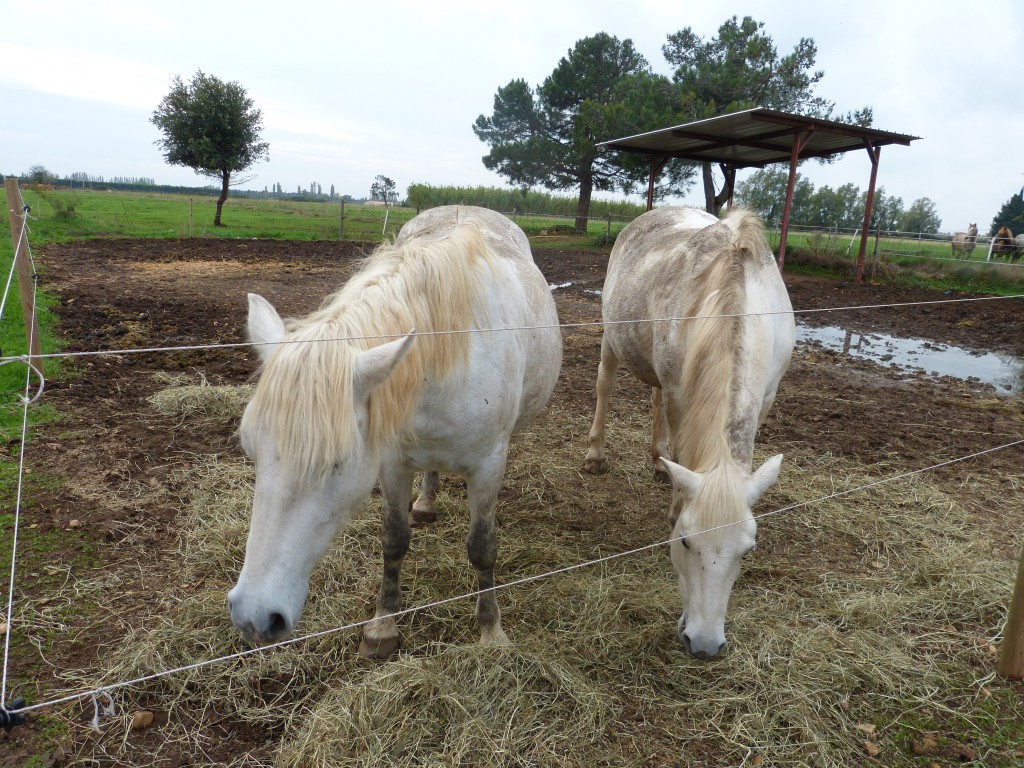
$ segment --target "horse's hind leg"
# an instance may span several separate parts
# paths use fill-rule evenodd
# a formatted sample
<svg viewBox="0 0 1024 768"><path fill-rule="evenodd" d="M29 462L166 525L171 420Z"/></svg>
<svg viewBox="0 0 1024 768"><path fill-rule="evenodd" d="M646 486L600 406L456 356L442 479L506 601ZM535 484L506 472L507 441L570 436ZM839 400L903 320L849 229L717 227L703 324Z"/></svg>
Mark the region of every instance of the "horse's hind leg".
<svg viewBox="0 0 1024 768"><path fill-rule="evenodd" d="M434 505L439 486L439 477L436 471L424 472L421 487L420 494L413 504L411 510L411 523L413 527L417 527L435 522L437 515Z"/></svg>
<svg viewBox="0 0 1024 768"><path fill-rule="evenodd" d="M409 517L409 506L411 498L412 471L381 467L380 482L384 498L382 528L383 572L380 589L376 601L376 610L374 619L364 627L359 649L360 655L366 658L385 659L396 651L400 642L400 634L392 615L401 609L400 570L411 539L411 529Z"/></svg>
<svg viewBox="0 0 1024 768"><path fill-rule="evenodd" d="M594 419L588 438L588 448L583 467L584 471L593 474L602 474L608 472L610 467L605 454L605 426L609 402L614 385L619 361L606 338L603 338L596 387L596 402Z"/></svg>
<svg viewBox="0 0 1024 768"><path fill-rule="evenodd" d="M470 561L477 571L477 588L479 592L477 599L476 614L481 633L481 643L504 644L510 643L501 626L501 616L494 589L494 571L497 555L497 540L495 520L495 509L507 458L507 446L503 446L501 450L496 452L467 479L470 510L470 524L467 539L467 553Z"/></svg>

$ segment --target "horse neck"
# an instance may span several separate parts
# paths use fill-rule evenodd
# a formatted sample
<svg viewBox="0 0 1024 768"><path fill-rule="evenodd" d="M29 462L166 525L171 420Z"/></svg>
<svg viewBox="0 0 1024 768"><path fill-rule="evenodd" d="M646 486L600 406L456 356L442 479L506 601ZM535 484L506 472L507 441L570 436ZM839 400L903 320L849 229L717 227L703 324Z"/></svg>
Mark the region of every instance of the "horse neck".
<svg viewBox="0 0 1024 768"><path fill-rule="evenodd" d="M442 381L468 363L471 337L466 331L477 326L476 309L485 273L493 269L497 258L487 246L477 226L462 224L446 237L436 240L414 239L399 245L384 246L372 257L367 269L345 287L336 300L337 320L351 336L402 335L414 329L420 334L406 358L387 381L375 390L370 399L369 440L385 443L393 441L411 419L421 398L425 381ZM381 342L373 339L356 343L365 348Z"/></svg>
<svg viewBox="0 0 1024 768"><path fill-rule="evenodd" d="M246 417L276 435L281 454L288 457L299 472L323 477L333 465L364 449L377 454L397 443L411 423L424 392L424 380L442 381L465 364L469 356L469 334L450 332L474 326L474 306L478 291L480 259L466 256L479 247L478 230L424 246L420 243L381 247L358 274L308 318L290 323L289 341L306 343L284 344L266 366ZM389 378L370 393L365 434L358 430L352 385L355 360L359 352L414 330L422 334Z"/></svg>
<svg viewBox="0 0 1024 768"><path fill-rule="evenodd" d="M701 472L731 461L734 453L731 438L730 419L736 399L735 386L741 350L743 318L739 316L743 311L745 301L744 266L749 252L744 248L730 244L723 248L696 279L697 298L687 316L699 318L685 322L679 410L673 445L682 464L694 471Z"/></svg>

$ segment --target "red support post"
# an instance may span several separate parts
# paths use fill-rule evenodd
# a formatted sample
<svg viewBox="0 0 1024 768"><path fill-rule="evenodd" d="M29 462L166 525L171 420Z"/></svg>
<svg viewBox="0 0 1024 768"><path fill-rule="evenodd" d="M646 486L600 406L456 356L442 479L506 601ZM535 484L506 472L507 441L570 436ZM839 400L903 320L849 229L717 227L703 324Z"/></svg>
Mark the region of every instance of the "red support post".
<svg viewBox="0 0 1024 768"><path fill-rule="evenodd" d="M653 210L653 205L655 181L657 177L664 168L668 161L668 158L651 158L647 200L647 211Z"/></svg>
<svg viewBox="0 0 1024 768"><path fill-rule="evenodd" d="M865 147L871 159L872 165L868 190L866 196L864 221L862 230L855 275L855 282L859 284L862 280L867 238L871 216L881 147L874 147L869 139L864 139Z"/></svg>
<svg viewBox="0 0 1024 768"><path fill-rule="evenodd" d="M786 196L780 230L780 238L779 253L777 261L778 269L782 270L784 263L789 224L789 219L792 207L792 201L795 184L796 170L800 154L813 132L813 127L805 132L799 132L794 134L791 154L789 175Z"/></svg>

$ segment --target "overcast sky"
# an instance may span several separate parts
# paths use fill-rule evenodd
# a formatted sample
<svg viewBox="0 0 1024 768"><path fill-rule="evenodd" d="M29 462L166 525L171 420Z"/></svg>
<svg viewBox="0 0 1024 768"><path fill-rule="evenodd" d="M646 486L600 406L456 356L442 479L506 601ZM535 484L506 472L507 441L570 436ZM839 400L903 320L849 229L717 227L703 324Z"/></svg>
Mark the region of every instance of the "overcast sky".
<svg viewBox="0 0 1024 768"><path fill-rule="evenodd" d="M1018 0L832 3L816 0L716 3L675 0L521 0L511 3L429 0L366 3L316 2L118 2L99 0L39 4L0 0L0 47L5 65L0 71L0 172L17 175L38 163L63 176L77 171L104 176L152 177L159 184L203 185L209 182L189 169L166 165L155 142L160 135L149 119L177 74L187 81L198 70L242 85L263 113L269 160L253 166L252 190L280 183L287 192L316 182L341 194L366 196L377 173L392 178L403 196L409 184L506 186L502 178L484 168L481 159L488 149L470 130L478 114L492 114L495 91L517 77L537 87L578 40L600 32L631 40L658 73L671 74L661 50L667 35L689 26L708 39L731 14L761 20L781 53L788 53L802 36L816 40L823 77L816 93L836 102L837 113L872 105L876 128L919 136L909 147L886 146L881 153L879 184L909 205L922 196L935 201L945 231L959 230L976 221L983 233L1004 202L1024 185L1024 111L1021 107L1021 79L1024 74L1024 4ZM854 152L832 165L804 164L800 169L815 185L868 184L870 166L866 152ZM702 204L696 192L683 202Z"/></svg>

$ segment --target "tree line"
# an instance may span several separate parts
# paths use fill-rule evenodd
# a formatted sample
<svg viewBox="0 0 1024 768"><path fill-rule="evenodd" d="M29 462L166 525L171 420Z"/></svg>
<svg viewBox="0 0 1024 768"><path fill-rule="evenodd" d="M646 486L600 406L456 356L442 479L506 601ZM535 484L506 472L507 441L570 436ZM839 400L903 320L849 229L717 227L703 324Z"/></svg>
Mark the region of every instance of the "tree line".
<svg viewBox="0 0 1024 768"><path fill-rule="evenodd" d="M808 179L797 173L794 185L790 221L809 226L846 229L860 228L863 222L867 192L850 183L834 189L826 185L816 189ZM918 198L906 209L901 198L887 194L883 187L876 189L872 209L871 227L885 230L921 233L937 233L942 223L933 201L926 197ZM788 168L775 167L759 170L737 185L735 198L738 203L756 212L770 226L779 227L782 217L788 181Z"/></svg>
<svg viewBox="0 0 1024 768"><path fill-rule="evenodd" d="M631 42L603 32L576 42L541 85L533 87L520 77L497 89L491 115L480 114L472 127L478 138L490 147L483 164L517 186L578 190L577 228L585 228L593 192L620 190L628 195L646 187L649 165L647 159L598 147L599 142L755 107L765 107L869 127L874 116L869 106L838 115L833 102L815 93L824 73L815 68L817 49L813 39L802 37L790 52L780 54L761 21L733 16L720 26L717 35L706 40L689 27L668 35L661 50L671 74L658 74ZM728 197L727 184L718 189L712 165L673 159L666 163L654 193L655 199L684 194L701 177L707 210L716 214Z"/></svg>
<svg viewBox="0 0 1024 768"><path fill-rule="evenodd" d="M559 195L528 189L516 189L486 186L467 187L455 186L433 186L414 182L408 187L406 205L420 210L443 205L475 205L506 213L541 213L571 217L575 216L579 202L576 196ZM596 200L591 203L591 215L597 217L634 218L644 212L647 207L633 202Z"/></svg>

